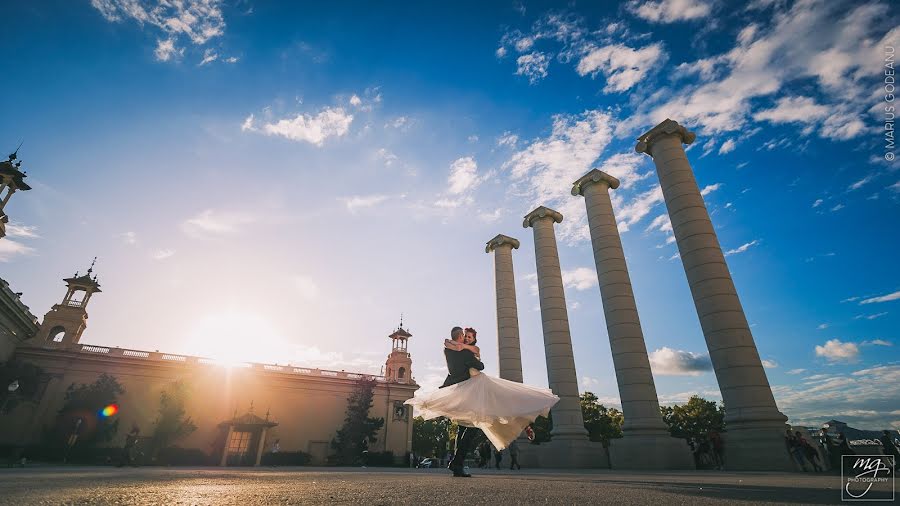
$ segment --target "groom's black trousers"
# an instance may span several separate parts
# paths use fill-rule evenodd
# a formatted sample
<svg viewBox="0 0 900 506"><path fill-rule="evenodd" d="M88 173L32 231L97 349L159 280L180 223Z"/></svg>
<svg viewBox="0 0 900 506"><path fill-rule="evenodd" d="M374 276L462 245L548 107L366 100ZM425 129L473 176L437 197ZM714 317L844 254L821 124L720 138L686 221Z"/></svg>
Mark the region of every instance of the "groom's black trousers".
<svg viewBox="0 0 900 506"><path fill-rule="evenodd" d="M479 428L459 426L458 429L455 447L455 452L449 467L463 467L466 454L468 453L469 447L474 437L480 430Z"/></svg>

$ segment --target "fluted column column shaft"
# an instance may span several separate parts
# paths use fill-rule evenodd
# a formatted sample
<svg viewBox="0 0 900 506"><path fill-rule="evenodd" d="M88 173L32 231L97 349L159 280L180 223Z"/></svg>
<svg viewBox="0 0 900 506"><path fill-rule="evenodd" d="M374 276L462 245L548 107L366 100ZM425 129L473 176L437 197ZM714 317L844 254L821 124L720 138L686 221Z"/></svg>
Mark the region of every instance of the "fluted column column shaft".
<svg viewBox="0 0 900 506"><path fill-rule="evenodd" d="M635 433L652 433L660 435L668 435L667 429L662 420L656 390L619 233L608 192L609 186L604 180L583 187L596 269L624 419L623 431L626 437Z"/></svg>
<svg viewBox="0 0 900 506"><path fill-rule="evenodd" d="M557 245L554 228L554 219L548 216L534 218L529 222L534 231L535 251L541 315L549 385L552 391L560 397L560 402L552 409L553 427L551 434L554 439L578 439L587 440L587 432L584 426L568 318Z"/></svg>
<svg viewBox="0 0 900 506"><path fill-rule="evenodd" d="M684 131L658 132L644 144L654 161L674 234L726 409L725 421L730 430L746 425L783 423L787 419L778 410L757 349L718 240L682 143ZM688 133L690 143L693 139L693 134Z"/></svg>
<svg viewBox="0 0 900 506"><path fill-rule="evenodd" d="M499 374L501 378L521 383L523 379L515 283L512 256L513 245L506 243L493 248L494 256L496 295L499 368Z"/></svg>

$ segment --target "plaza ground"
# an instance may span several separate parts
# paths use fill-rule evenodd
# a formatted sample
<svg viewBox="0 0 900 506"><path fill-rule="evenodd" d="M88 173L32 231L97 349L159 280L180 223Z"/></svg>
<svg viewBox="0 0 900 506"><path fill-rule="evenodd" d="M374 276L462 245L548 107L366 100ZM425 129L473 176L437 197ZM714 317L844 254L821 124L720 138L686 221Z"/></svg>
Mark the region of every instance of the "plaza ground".
<svg viewBox="0 0 900 506"><path fill-rule="evenodd" d="M682 472L635 472L600 470L571 471L567 470L473 470L474 478L452 478L449 472L443 469L341 468L120 468L98 467L36 467L21 469L0 469L0 504L22 505L39 504L104 504L179 505L205 504L228 505L312 504L404 504L427 505L467 504L502 505L544 504L651 504L659 506L716 504L823 504L840 503L840 476L791 473L739 473L704 471Z"/></svg>

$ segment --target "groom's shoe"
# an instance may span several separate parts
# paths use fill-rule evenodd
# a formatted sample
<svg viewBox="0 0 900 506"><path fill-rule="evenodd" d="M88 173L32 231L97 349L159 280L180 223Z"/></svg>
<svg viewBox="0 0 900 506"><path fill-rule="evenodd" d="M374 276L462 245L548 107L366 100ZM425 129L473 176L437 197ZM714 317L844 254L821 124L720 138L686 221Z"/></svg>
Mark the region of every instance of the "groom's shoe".
<svg viewBox="0 0 900 506"><path fill-rule="evenodd" d="M463 467L457 467L451 470L453 470L453 477L472 477L472 475L466 472Z"/></svg>

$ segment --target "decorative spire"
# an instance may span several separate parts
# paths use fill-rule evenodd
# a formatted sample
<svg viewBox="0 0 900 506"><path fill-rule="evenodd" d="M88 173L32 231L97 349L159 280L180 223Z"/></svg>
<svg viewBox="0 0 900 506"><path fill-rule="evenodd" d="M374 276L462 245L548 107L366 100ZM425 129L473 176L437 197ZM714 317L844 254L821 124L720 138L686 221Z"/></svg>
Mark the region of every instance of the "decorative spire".
<svg viewBox="0 0 900 506"><path fill-rule="evenodd" d="M248 413L252 414L254 409L254 402L252 399L251 401Z"/></svg>
<svg viewBox="0 0 900 506"><path fill-rule="evenodd" d="M265 416L265 420L268 421L270 416L270 408L267 408L267 411Z"/></svg>
<svg viewBox="0 0 900 506"><path fill-rule="evenodd" d="M92 272L92 271L97 259L97 257L95 256L87 272L87 273L89 277Z"/></svg>
<svg viewBox="0 0 900 506"><path fill-rule="evenodd" d="M9 161L13 161L17 159L17 154L22 145L24 141L21 141L19 145L14 152L9 155Z"/></svg>
<svg viewBox="0 0 900 506"><path fill-rule="evenodd" d="M402 329L403 327L403 313L401 313L400 318L400 323L399 328Z"/></svg>

